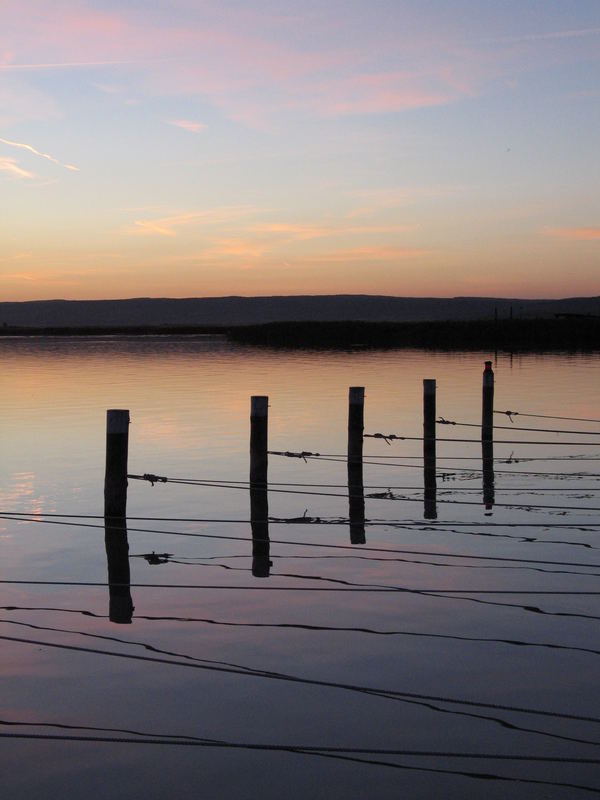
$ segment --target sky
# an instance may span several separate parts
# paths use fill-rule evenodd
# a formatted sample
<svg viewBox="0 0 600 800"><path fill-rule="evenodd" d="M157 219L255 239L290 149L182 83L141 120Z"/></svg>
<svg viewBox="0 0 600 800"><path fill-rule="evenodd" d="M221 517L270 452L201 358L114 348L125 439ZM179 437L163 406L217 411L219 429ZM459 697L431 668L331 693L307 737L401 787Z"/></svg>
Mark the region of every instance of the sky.
<svg viewBox="0 0 600 800"><path fill-rule="evenodd" d="M0 300L356 293L422 296L562 297L600 294L600 0L246 0L0 0Z"/></svg>

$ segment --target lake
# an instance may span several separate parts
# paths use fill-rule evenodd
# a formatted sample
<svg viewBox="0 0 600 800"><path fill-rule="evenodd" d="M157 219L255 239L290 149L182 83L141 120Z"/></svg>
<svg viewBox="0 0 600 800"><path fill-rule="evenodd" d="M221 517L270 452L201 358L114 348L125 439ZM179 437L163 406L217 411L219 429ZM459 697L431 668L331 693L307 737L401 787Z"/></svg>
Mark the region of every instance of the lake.
<svg viewBox="0 0 600 800"><path fill-rule="evenodd" d="M598 355L525 355L407 351L287 352L252 349L209 337L0 339L3 397L0 540L2 552L2 657L1 724L4 797L12 798L225 798L568 798L600 793L599 490ZM129 480L126 529L103 524L106 409L130 409L129 473L168 477L167 483ZM250 396L269 395L269 451L320 454L304 458L269 455L268 542L252 540L248 483ZM349 521L347 449L348 392L350 386L365 386L365 434L394 434L404 439L364 438L364 520ZM423 494L423 379L436 379L438 416L451 423L437 425L437 491L426 509ZM495 419L493 474L483 479L480 433L483 361L493 359L495 398Z"/></svg>

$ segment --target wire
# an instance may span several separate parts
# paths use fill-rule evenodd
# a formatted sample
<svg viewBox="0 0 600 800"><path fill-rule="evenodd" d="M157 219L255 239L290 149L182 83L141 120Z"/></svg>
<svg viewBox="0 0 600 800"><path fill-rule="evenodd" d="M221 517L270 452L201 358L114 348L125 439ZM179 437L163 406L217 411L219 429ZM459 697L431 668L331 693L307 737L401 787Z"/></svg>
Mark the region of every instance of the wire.
<svg viewBox="0 0 600 800"><path fill-rule="evenodd" d="M556 643L536 642L526 640L468 636L417 631L397 630L386 630L363 627L320 625L309 623L280 623L224 621L211 618L178 617L170 616L152 616L135 614L136 620L157 621L168 621L186 623L196 623L224 627L231 627L277 629L316 633L324 632L351 633L380 636L400 636L437 639L482 644L500 644L509 646L539 648L575 652L596 656L600 654L600 649L596 649ZM50 607L11 606L0 606L1 611L41 611L76 614L101 619L108 619L108 615L102 615L85 609ZM30 626L39 629L65 632L66 629L58 629L39 626ZM2 619L5 623L14 621ZM20 626L27 624L19 622Z"/></svg>
<svg viewBox="0 0 600 800"><path fill-rule="evenodd" d="M391 699L439 702L466 707L481 708L529 715L600 724L600 717L501 704L469 700L388 689L309 678L283 673L235 668L202 664L194 662L176 661L151 656L117 652L47 641L0 635L1 640L66 650L148 662L160 663L169 665L255 677L261 677L295 683L360 692Z"/></svg>
<svg viewBox="0 0 600 800"><path fill-rule="evenodd" d="M496 470L494 474L513 475L524 475L564 479L569 478L600 478L600 473L548 473L536 471L508 471ZM417 458L422 461L423 457L406 456L369 455L364 457L362 464L367 465L424 469L421 465L397 463L386 463L379 461L365 460L375 458L392 460ZM325 462L340 463L347 464L346 456L330 456L322 454L318 457L308 456L307 459ZM446 473L451 472L482 473L482 469L445 466ZM514 458L514 463L532 460L553 460L551 459L525 459ZM436 471L436 476L444 475L440 471ZM502 459L503 463L511 463L513 462ZM437 461L441 460L440 456L436 456ZM600 460L595 458L585 460Z"/></svg>
<svg viewBox="0 0 600 800"><path fill-rule="evenodd" d="M577 562L553 561L507 557L482 556L478 555L423 551L416 550L383 548L361 545L361 551L389 553L403 555L449 558L457 558L478 561L497 561L536 564L551 566L562 566L595 568L600 569L600 564L585 564ZM154 529L147 529L129 528L129 532L137 532L188 537L251 542L255 540L251 537L234 537L215 534L206 534L172 531L162 531ZM344 545L316 542L280 540L270 539L270 543L297 546L320 547L330 549L354 549L354 545ZM105 526L86 523L62 522L37 518L33 518L26 521L48 524L58 524L66 526L85 527L97 529L113 529L118 532L123 530L117 526Z"/></svg>
<svg viewBox="0 0 600 800"><path fill-rule="evenodd" d="M513 459L515 462L540 461L553 461L557 460L566 461L589 460L596 461L600 460L600 455L596 456L591 456L583 454L570 454L572 455L554 456L520 456ZM367 454L363 453L363 459L372 458L392 459L424 460L424 455L413 455L407 454L403 455ZM317 454L307 454L305 459L324 459L322 460L336 459L347 462L347 455L342 453L319 453ZM437 454L437 460L473 460L480 461L482 456L445 456ZM269 455L279 455L285 457L286 453L279 451L267 451ZM507 457L498 457L493 459L496 462L506 463ZM528 441L524 440L515 443L520 444L528 444ZM457 439L444 440L443 441L459 442ZM469 440L481 444L481 440ZM496 439L493 444L499 443ZM422 438L417 440L422 442Z"/></svg>
<svg viewBox="0 0 600 800"><path fill-rule="evenodd" d="M598 446L598 442L577 442L526 440L494 440L493 444L516 444L539 445L560 446L564 445L575 446ZM424 437L418 437L400 436L392 434L388 435L380 434L364 434L364 437L373 438L381 438L387 440L416 441L425 441ZM481 445L481 439L469 439L451 438L433 437L430 441L457 443L472 443Z"/></svg>
<svg viewBox="0 0 600 800"><path fill-rule="evenodd" d="M579 418L564 416L543 415L541 414L527 413L515 411L503 411L494 409L493 413L506 415L510 417L513 416L521 416L535 418L552 419L583 422L600 423L600 419Z"/></svg>
<svg viewBox="0 0 600 800"><path fill-rule="evenodd" d="M507 430L531 432L537 432L580 435L600 435L600 431L582 431L572 430L552 429L515 427L514 424L511 426L493 425L493 430ZM480 428L483 426L479 423L471 423L452 421L441 417L436 420L436 424Z"/></svg>
<svg viewBox="0 0 600 800"><path fill-rule="evenodd" d="M268 479L268 487L297 487L320 488L348 488L348 482L342 483L322 483L288 482L275 481ZM230 484L249 490L252 485L250 481L246 480L212 479L200 478L194 479L190 478L178 479L204 485L217 487L221 484ZM593 492L600 491L600 487L580 487L560 490L553 487L531 487L528 492L544 491L555 492ZM387 484L363 484L363 489L421 490L422 486L410 485L393 485ZM479 488L464 487L455 489L456 493L481 492ZM145 476L128 475L127 478L140 479ZM464 460L475 460L480 461L482 457L470 457ZM503 459L494 459L499 463L510 463ZM538 459L518 459L519 462L529 460L533 461Z"/></svg>
<svg viewBox="0 0 600 800"><path fill-rule="evenodd" d="M308 750L298 748L272 745L264 746L246 744L203 742L181 739L177 740L143 739L130 737L126 738L56 734L29 734L28 733L0 733L0 737L7 738L89 742L100 743L139 744L211 747L239 748L255 750L278 750L303 755L347 761L365 765L391 768L408 771L415 771L458 776L489 781L509 782L550 786L556 788L567 788L599 794L600 789L586 785L519 777L512 777L496 774L416 766L363 758L343 754L354 752L350 749L343 752ZM570 763L578 763L573 758Z"/></svg>
<svg viewBox="0 0 600 800"><path fill-rule="evenodd" d="M332 497L347 499L355 498L381 500L391 500L399 502L423 502L423 497L418 498L410 497L398 497L386 495L379 496L359 494L343 494L328 492L307 491L292 489L274 489L262 484L257 488L272 493L299 494L305 496ZM160 479L161 483L169 483L177 485L186 485L213 488L235 489L244 491L248 491L247 487L235 485L212 483L208 484L199 480L174 478L152 475L152 479L147 475L127 475L131 479L154 482ZM495 508L517 509L521 508L564 511L583 511L587 512L600 511L600 507L586 506L546 505L530 503L494 503ZM437 504L468 505L482 506L480 501L438 499Z"/></svg>
<svg viewBox="0 0 600 800"><path fill-rule="evenodd" d="M116 637L100 635L82 631L75 631L64 629L47 628L31 624L14 621L6 621L10 624L19 625L36 629L75 634L85 637L114 641L122 644L135 645L159 654L173 656L204 664L208 669L213 668L228 667L233 668L236 675L241 670L241 674L267 678L277 676L284 680L289 677L287 674L249 668L244 665L233 664L226 662L201 659L185 654L176 653L157 648L150 644L142 642L134 642ZM440 713L451 714L485 720L502 725L502 727L571 742L600 745L600 742L554 734L546 731L528 728L501 720L490 716L455 710L448 710L419 699L407 699L394 697L384 693L365 690L365 693L415 705L419 705ZM358 688L352 691L361 691Z"/></svg>
<svg viewBox="0 0 600 800"><path fill-rule="evenodd" d="M400 593L426 595L505 595L548 596L600 596L600 590L531 590L427 588L363 586L359 584L356 588L334 587L301 587L253 585L187 584L151 583L135 583L88 581L72 581L9 579L1 579L0 584L9 585L77 586L94 587L110 587L176 589L248 591L317 592L368 593Z"/></svg>
<svg viewBox="0 0 600 800"><path fill-rule="evenodd" d="M237 524L250 525L254 523L274 525L281 524L348 526L351 521L347 518L308 517L280 518L269 517L264 520L251 519L219 518L144 517L137 516L115 517L107 518L111 521L103 525L97 525L86 523L61 522L62 519L93 519L108 520L104 515L63 514L26 512L0 512L0 519L18 522L37 522L48 524L85 527L97 529L122 530L116 523L121 521L124 525L129 521L180 522L204 524ZM442 523L432 520L364 519L364 525L378 527L398 527L420 531L425 530L447 530L440 525L467 527L539 528L548 529L558 528L592 532L600 526L600 522L573 523L497 522L487 521L475 522L455 520L447 520ZM166 531L128 527L129 532L138 532L245 541L253 541L247 537L233 537L177 531ZM286 540L279 540L270 539L271 543L295 544ZM335 547L349 547L340 545L330 545L315 543L314 546Z"/></svg>
<svg viewBox="0 0 600 800"><path fill-rule="evenodd" d="M578 764L600 764L600 758L565 757L559 756L461 752L449 751L408 750L355 747L332 747L313 745L276 744L241 742L193 738L183 734L176 739L162 737L158 734L142 734L148 738L134 737L112 737L47 734L28 734L16 732L0 733L2 738L48 739L55 740L124 743L195 746L211 748L243 749L275 751L301 752L306 754L335 753L347 753L402 756L410 757L474 759L518 761L529 762L548 762ZM36 723L2 722L0 724L23 725L36 725ZM37 723L41 728L47 723ZM79 726L67 726L75 729Z"/></svg>

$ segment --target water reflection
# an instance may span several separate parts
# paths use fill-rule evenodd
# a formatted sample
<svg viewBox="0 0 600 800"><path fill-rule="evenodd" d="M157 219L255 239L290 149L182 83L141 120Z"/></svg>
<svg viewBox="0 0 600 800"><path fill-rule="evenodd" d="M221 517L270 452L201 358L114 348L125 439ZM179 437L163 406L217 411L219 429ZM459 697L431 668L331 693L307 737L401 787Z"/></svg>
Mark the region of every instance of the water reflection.
<svg viewBox="0 0 600 800"><path fill-rule="evenodd" d="M130 591L130 577L129 550L126 521L122 518L107 518L105 520L105 544L107 559L109 594L109 621L119 624L131 624L134 607Z"/></svg>
<svg viewBox="0 0 600 800"><path fill-rule="evenodd" d="M494 453L493 440L485 441L485 439L482 443L483 490L483 501L486 512L491 512L495 501L495 496Z"/></svg>
<svg viewBox="0 0 600 800"><path fill-rule="evenodd" d="M589 755L581 743L598 740L597 722L551 716L557 711L598 717L596 647L591 633L600 618L596 594L570 596L566 591L598 588L597 512L595 462L588 462L584 488L580 461L537 461L556 452L521 445L513 458L501 442L467 444L437 442L437 460L448 473L436 499L435 464L422 462L422 375L437 376L439 410L448 418L479 423L482 356L409 353L275 354L222 346L205 353L198 343L101 343L57 343L51 353L39 343L4 360L6 387L5 445L12 458L3 485L20 487L20 475L35 475L34 496L23 490L3 501L14 510L33 510L28 497L42 498L40 511L101 514L104 410L122 405L133 410L131 470L234 481L239 491L174 485L130 485L129 512L138 522L106 521L110 621L106 617L104 551L92 554L80 529L55 519L42 537L27 523L6 520L6 577L20 582L7 589L3 617L14 617L13 640L5 643L2 676L14 719L59 722L160 734L202 735L220 743L307 744L434 752L538 754L547 740L557 761L550 768L515 761L514 797L528 798L527 778L594 783L584 765L568 767L560 757ZM291 756L212 749L209 758L170 755L176 748L128 748L135 773L121 744L109 747L125 765L117 779L137 778L140 792L181 793L182 786L219 781L219 797L240 797L256 777L269 776L260 788L264 798L280 797L289 787ZM293 797L308 796L316 784L332 796L468 796L482 789L501 796L493 760L462 766L437 757L427 785L415 786L415 771L399 786L397 769L343 765L336 754L335 769L321 755L297 773ZM596 418L597 359L516 357L513 371L499 354L497 390L499 407L546 414L551 396L553 413ZM15 740L5 749L15 753L4 778L9 797L61 794L65 775L97 759L96 774L106 774L106 745L36 743L41 759L25 788L18 780L31 753ZM266 483L248 488L248 397L255 392L269 393L276 411L271 430L274 448L337 454L333 461L288 459L277 464L271 497ZM368 387L367 430L393 430L415 438L393 448L377 440L365 447L365 460L345 463L347 386L357 383ZM549 509L544 492L567 495L575 511ZM81 782L73 797L100 796L105 789ZM47 690L60 683L85 687L85 694ZM135 643L113 628L134 621ZM493 507L496 521L482 518L481 495ZM119 723L105 701L109 691L118 702ZM59 621L80 614L81 632ZM189 714L190 698L201 698L202 714ZM270 541L277 549L277 574L270 564ZM114 679L125 667L132 679L127 685ZM353 683L352 693L341 694L340 679ZM27 621L39 627L34 636L22 626ZM494 472L493 455L506 463ZM535 724L529 711L544 710ZM472 782L478 770L488 782Z"/></svg>
<svg viewBox="0 0 600 800"><path fill-rule="evenodd" d="M364 422L364 387L349 387L348 436L347 464L350 531L350 540L352 544L362 544L366 543L365 528L365 508L363 474L363 444Z"/></svg>
<svg viewBox="0 0 600 800"><path fill-rule="evenodd" d="M250 512L252 539L252 573L254 577L261 578L269 577L271 565L268 518L269 514L268 505L268 396L252 396L250 420L251 425L250 438Z"/></svg>
<svg viewBox="0 0 600 800"><path fill-rule="evenodd" d="M436 379L423 379L423 447L424 469L424 519L437 519L436 497L437 492L436 471Z"/></svg>
<svg viewBox="0 0 600 800"><path fill-rule="evenodd" d="M272 564L270 557L270 548L268 514L268 492L266 488L250 488L250 495L252 544L252 576L259 578L265 578L270 576L270 568Z"/></svg>

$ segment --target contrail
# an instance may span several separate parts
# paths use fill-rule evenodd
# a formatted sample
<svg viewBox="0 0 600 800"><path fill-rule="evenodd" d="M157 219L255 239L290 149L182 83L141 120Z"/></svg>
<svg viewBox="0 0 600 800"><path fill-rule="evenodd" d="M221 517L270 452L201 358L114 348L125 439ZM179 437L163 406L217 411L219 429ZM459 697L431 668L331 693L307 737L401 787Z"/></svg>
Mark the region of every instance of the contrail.
<svg viewBox="0 0 600 800"><path fill-rule="evenodd" d="M48 160L71 171L79 171L79 168L71 164L63 163L48 153L44 153L39 151L31 145L24 143L11 141L0 137L0 142L6 145L26 150L38 156Z"/></svg>

